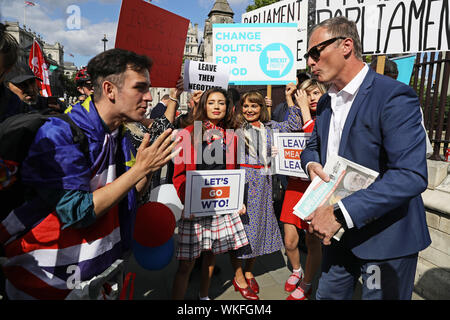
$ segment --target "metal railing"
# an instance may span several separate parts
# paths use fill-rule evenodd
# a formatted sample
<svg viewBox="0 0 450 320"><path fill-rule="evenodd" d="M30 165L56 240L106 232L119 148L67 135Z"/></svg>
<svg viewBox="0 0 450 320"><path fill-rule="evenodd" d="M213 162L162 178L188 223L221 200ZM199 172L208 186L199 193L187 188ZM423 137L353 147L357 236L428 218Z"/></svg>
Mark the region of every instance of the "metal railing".
<svg viewBox="0 0 450 320"><path fill-rule="evenodd" d="M450 143L450 103L449 88L450 66L450 52L428 52L430 53L417 54L410 85L415 89L420 100L424 115L424 124L433 147L433 155L428 159L437 160L443 160L446 151Z"/></svg>

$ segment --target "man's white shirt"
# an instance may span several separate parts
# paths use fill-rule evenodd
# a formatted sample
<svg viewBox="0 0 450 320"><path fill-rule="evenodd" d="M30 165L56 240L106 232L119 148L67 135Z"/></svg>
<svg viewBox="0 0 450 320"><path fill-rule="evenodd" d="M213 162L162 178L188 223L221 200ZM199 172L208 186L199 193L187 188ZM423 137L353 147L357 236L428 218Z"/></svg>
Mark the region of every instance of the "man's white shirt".
<svg viewBox="0 0 450 320"><path fill-rule="evenodd" d="M343 89L338 92L335 86L333 84L328 91L328 93L331 99L331 104L332 114L330 120L327 149L327 159L329 159L332 154L338 154L339 147L343 129L349 112L360 87L366 76L369 70L368 64L364 64L364 66L361 70ZM341 209L349 229L355 227L352 220L341 200L338 203Z"/></svg>

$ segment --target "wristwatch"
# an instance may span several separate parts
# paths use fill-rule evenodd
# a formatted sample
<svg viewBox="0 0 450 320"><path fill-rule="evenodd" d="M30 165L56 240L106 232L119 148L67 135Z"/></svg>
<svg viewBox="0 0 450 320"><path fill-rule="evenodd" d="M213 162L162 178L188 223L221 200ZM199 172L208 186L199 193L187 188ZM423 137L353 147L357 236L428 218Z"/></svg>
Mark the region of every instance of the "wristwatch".
<svg viewBox="0 0 450 320"><path fill-rule="evenodd" d="M333 213L335 217L336 221L340 223L344 229L345 230L347 230L348 229L346 221L341 209L338 203L335 203L333 206Z"/></svg>

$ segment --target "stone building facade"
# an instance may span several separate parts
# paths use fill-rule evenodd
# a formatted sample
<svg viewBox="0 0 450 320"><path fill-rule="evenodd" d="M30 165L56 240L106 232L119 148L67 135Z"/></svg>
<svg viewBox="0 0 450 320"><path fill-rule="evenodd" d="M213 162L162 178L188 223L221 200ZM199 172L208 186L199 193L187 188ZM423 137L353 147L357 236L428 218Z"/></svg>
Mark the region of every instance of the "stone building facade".
<svg viewBox="0 0 450 320"><path fill-rule="evenodd" d="M205 21L202 47L200 50L202 53L203 61L208 62L212 62L213 54L213 40L212 38L213 34L212 25L219 23L234 23L233 16L234 18L234 13L231 8L227 0L217 0L214 4L211 10L208 15L208 17Z"/></svg>
<svg viewBox="0 0 450 320"><path fill-rule="evenodd" d="M19 22L5 21L5 25L7 26L6 31L16 38L20 48L18 62L21 63L28 64L29 55L34 39L38 42L49 65L55 66L49 72L50 83L53 96L63 97L64 93L64 88L61 79L61 75L64 74L64 46L57 42L53 45L45 42L41 37L29 28L25 26L20 26Z"/></svg>

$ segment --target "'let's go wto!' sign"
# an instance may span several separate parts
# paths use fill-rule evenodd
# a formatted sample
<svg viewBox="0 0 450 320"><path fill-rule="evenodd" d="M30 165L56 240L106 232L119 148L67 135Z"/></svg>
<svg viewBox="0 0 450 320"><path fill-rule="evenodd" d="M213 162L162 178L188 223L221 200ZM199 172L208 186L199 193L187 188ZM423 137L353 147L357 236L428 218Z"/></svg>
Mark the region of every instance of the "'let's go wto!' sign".
<svg viewBox="0 0 450 320"><path fill-rule="evenodd" d="M238 170L211 170L187 171L186 176L186 187L185 200L184 217L188 218L193 217L226 214L239 211L242 207L244 195L245 174L245 170L240 169Z"/></svg>
<svg viewBox="0 0 450 320"><path fill-rule="evenodd" d="M273 24L213 24L213 63L230 65L230 74L229 83L236 85L287 84L291 82L295 82L296 72L295 63L295 54L297 29L297 23L277 23Z"/></svg>

